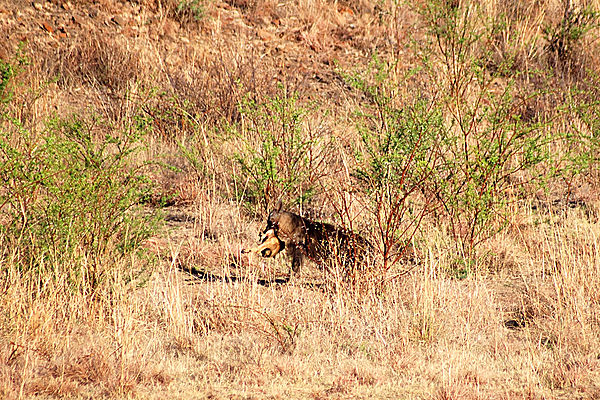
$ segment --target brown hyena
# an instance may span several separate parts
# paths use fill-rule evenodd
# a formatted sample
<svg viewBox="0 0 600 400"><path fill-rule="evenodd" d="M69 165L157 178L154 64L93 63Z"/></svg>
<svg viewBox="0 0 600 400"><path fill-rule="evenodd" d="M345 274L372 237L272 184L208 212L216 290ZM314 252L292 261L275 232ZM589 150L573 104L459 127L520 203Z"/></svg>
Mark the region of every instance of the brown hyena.
<svg viewBox="0 0 600 400"><path fill-rule="evenodd" d="M275 209L270 212L264 233L272 230L283 243L287 253L291 260L291 269L294 273L298 273L305 257L326 268L331 268L334 264L342 267L347 272L354 269L367 261L367 256L372 248L371 244L361 236L351 231L339 228L327 223L316 222L287 211L282 211L282 205L280 200Z"/></svg>

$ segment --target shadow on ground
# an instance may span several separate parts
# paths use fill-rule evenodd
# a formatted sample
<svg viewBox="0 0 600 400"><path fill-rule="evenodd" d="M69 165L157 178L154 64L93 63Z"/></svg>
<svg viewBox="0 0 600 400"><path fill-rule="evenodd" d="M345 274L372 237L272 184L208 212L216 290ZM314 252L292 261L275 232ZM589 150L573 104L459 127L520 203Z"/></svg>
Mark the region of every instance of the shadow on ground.
<svg viewBox="0 0 600 400"><path fill-rule="evenodd" d="M290 283L290 276L277 277L272 279L263 279L265 278L252 279L248 277L233 275L220 275L198 268L180 263L176 265L178 269L188 274L192 278L186 282L191 284L203 282L222 282L231 283L240 282L255 283L265 287L269 287L275 285L282 285ZM331 286L323 282L301 282L295 281L296 286L300 286L312 290L326 291L329 286Z"/></svg>
<svg viewBox="0 0 600 400"><path fill-rule="evenodd" d="M232 275L220 275L204 270L179 263L177 266L180 270L187 273L197 280L205 282L225 282L229 283L240 282L254 282L260 285L267 287L272 285L285 284L289 282L290 278L289 276L271 279L264 279L260 278L256 279L251 279L247 277Z"/></svg>

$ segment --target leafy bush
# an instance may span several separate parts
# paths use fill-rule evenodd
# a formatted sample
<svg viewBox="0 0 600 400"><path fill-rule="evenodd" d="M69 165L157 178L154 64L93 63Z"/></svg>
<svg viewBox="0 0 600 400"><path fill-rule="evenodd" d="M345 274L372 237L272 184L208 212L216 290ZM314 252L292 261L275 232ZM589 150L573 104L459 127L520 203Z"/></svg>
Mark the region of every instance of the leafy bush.
<svg viewBox="0 0 600 400"><path fill-rule="evenodd" d="M0 214L5 248L3 257L12 257L12 264L37 276L56 277L63 274L76 286L94 289L105 280L116 261L139 249L141 242L151 234L156 225L152 215L142 213L138 204L148 196L151 186L135 156L143 146L142 139L148 127L144 119L134 118L132 128L122 133L102 136L96 130L99 121L75 116L65 119L55 118L49 121L45 129L39 132L25 129L18 121L6 115L0 125ZM6 253L6 249L14 249L11 254Z"/></svg>
<svg viewBox="0 0 600 400"><path fill-rule="evenodd" d="M517 85L519 72L512 68L513 59L507 58L497 65L492 58L493 50L489 47L499 26L484 16L477 5L469 4L453 8L444 2L430 1L421 11L432 38L438 45L437 53L425 51L424 70L434 84L439 106L446 116L446 129L439 131L445 135L440 138L442 162L431 182L431 187L449 220L451 232L464 256L470 259L475 246L501 229L505 220L504 212L507 201L525 185L542 184L557 170L553 169L551 144L561 137L549 129L551 121L539 115L529 115L527 105L550 88L529 90L527 94L520 92ZM435 81L441 67L447 79Z"/></svg>
<svg viewBox="0 0 600 400"><path fill-rule="evenodd" d="M441 162L438 156L440 142L445 128L440 110L425 99L418 99L405 104L394 95L398 92L396 85L389 78L387 68L376 56L371 64L373 76L362 77L358 75L345 77L356 88L366 94L369 101L358 115L362 142L356 153L358 165L353 175L369 197L369 212L374 222L371 233L375 238L382 256L384 270L389 269L407 253L412 239L425 215L432 210L434 204L429 193L430 182L437 174L436 170Z"/></svg>
<svg viewBox="0 0 600 400"><path fill-rule="evenodd" d="M315 113L316 109L299 106L297 94L290 94L284 89L280 87L280 94L273 97L267 97L264 102L253 100L248 97L240 104L241 124L233 127L234 136L242 141L241 147L234 157L242 172L238 179L239 183L245 187L244 199L250 204L259 204L265 210L278 199L284 196L293 202L301 204L310 200L315 192L317 180L324 174L327 151L329 143L318 127L314 129L307 123L306 117Z"/></svg>
<svg viewBox="0 0 600 400"><path fill-rule="evenodd" d="M512 67L513 60L509 57L498 63L490 46L499 26L482 14L477 5L469 4L458 6L442 1L429 1L420 9L430 40L416 50L422 59L418 69L408 71L404 79L393 79L389 72L395 65L393 60L388 64L375 57L367 74L345 75L346 81L361 92L365 100L359 113L359 126L362 136L362 145L357 155L358 167L354 175L364 186L371 202L370 212L377 243L381 244L386 269L401 256L426 214L434 212L441 226L448 226L460 256L470 263L476 246L502 229L507 221L507 204L520 196L522 191L540 186L574 166L577 153L573 145L567 153L555 154L550 150L565 141L574 144L573 135L552 130L552 118L530 113L528 107L531 101L551 90L549 86L539 90L526 87L524 92L518 86L520 72ZM416 75L431 86L431 91L416 95L402 91L403 85ZM558 109L554 115L560 115L564 110ZM439 79L440 69L445 79Z"/></svg>

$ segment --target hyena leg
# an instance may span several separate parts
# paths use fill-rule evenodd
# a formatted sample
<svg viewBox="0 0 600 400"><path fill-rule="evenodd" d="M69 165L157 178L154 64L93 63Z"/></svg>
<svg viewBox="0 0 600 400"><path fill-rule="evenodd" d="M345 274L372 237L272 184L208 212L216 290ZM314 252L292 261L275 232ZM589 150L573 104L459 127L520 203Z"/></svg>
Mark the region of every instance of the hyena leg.
<svg viewBox="0 0 600 400"><path fill-rule="evenodd" d="M292 260L291 269L294 274L298 274L300 270L301 266L303 262L303 252L301 247L299 246L292 246L288 248L289 250L289 255L291 256Z"/></svg>

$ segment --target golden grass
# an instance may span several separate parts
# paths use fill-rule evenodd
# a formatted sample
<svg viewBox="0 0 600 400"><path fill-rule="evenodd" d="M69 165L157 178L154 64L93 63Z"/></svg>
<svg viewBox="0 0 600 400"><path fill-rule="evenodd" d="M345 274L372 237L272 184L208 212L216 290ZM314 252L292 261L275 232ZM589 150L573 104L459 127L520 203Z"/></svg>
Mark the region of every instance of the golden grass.
<svg viewBox="0 0 600 400"><path fill-rule="evenodd" d="M371 290L360 294L314 286L315 281L328 282L320 271L308 268L288 284L265 287L256 282L265 275L257 264L235 268L222 262L222 252L238 252L237 243L254 241L255 224L227 226L236 208L225 208L211 214L195 213L211 203L199 203L196 210L185 210L198 219L189 233L168 239L162 251L165 260L144 288L119 288L99 299L71 294L57 283L42 293L32 293L13 267L2 298L3 326L1 387L3 395L9 398L49 395L172 397L180 398L240 396L306 398L501 398L593 398L599 394L600 363L598 359L599 243L600 227L575 209L564 215L541 215L556 220L497 238L489 246L491 251L509 250L505 263L513 265L498 272L487 272L485 263L465 280L450 279L446 270L453 256L440 232L426 232L423 263L411 273L388 283L382 291ZM183 259L191 266L210 269L215 275L241 276L238 282L196 280L175 267L193 245L193 254ZM287 272L279 259L267 262L266 268ZM214 240L200 239L207 230L214 232Z"/></svg>
<svg viewBox="0 0 600 400"><path fill-rule="evenodd" d="M404 83L399 100L421 91L431 94L449 82L441 69L436 81L421 72L406 80L404 74L420 62L409 42L426 38L419 14L410 6L364 1L357 3L300 0L295 2L243 1L204 4L206 17L198 23L175 13L177 1L149 1L125 5L105 0L86 35L72 35L65 43L44 32L27 17L22 24L7 13L0 13L0 33L15 40L19 34L33 37L27 51L32 61L7 110L29 128L41 127L46 117L90 108L112 123L108 129L121 130L138 110L152 117L155 131L142 158L178 166L184 173L151 170L164 193L177 195L174 207L166 208L166 229L144 246L158 259L149 266L135 255L121 261L104 260L111 284L96 290L75 290L66 273L47 276L24 272L16 248L8 248L0 237L0 398L128 398L497 399L592 399L600 397L600 203L594 190L578 191L579 180L571 184L583 202L575 208L538 202L530 192L528 202L513 202L506 229L481 245L464 279L457 274L460 258L445 222L427 221L414 239L421 264L400 266L383 280L367 275L362 285L351 286L309 264L298 277L285 284L263 284L288 275L289 266L282 254L272 260L242 258L240 250L255 244L264 221L252 218L237 196L245 189L229 178L241 176L230 157L239 147L239 138L213 135L222 122L239 123L239 101L247 91L260 99L276 92L276 82L299 91L302 100L317 100L330 115L312 115L304 128L337 139L328 149L323 188L350 184L353 144L359 142L351 113L364 98L346 87L336 72L335 59L343 69L365 70L372 49L396 60L391 78ZM528 70L548 66L542 26L560 22L562 4L556 1L516 4L510 1L480 1L487 17L500 17L508 27L495 39L496 58L515 57L516 66ZM357 231L369 222L358 194L332 190L317 194L315 212L326 219L333 214L332 205L348 200L349 220ZM580 62L595 65L598 52L597 27L585 39L555 84L567 86L581 78ZM539 115L549 114L560 99L547 95L532 106ZM180 152L181 146L197 147L196 157L206 169L197 171ZM523 92L539 88L540 82L528 74L519 81ZM109 21L117 12L131 19L131 32ZM578 116L568 115L555 126L583 125ZM86 258L60 268L86 270ZM591 172L586 185L593 188L598 176ZM1 43L1 55L10 54L9 44ZM165 94L152 97L148 89L158 88ZM552 193L565 191L560 183L552 187ZM193 268L202 279L181 270ZM87 3L72 6L82 11ZM56 74L57 82L45 83Z"/></svg>

